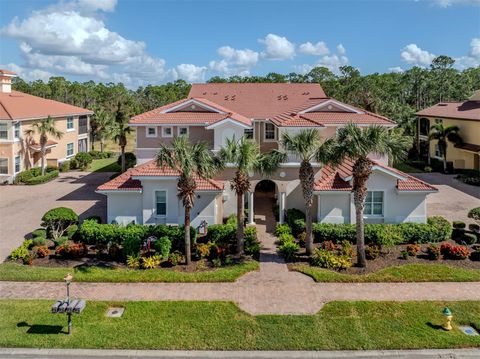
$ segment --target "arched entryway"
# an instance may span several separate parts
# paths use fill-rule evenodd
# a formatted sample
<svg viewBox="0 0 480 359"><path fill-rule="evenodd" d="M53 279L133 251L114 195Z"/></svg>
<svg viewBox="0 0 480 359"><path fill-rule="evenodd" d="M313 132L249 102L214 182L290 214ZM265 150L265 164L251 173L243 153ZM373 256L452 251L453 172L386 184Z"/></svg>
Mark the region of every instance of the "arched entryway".
<svg viewBox="0 0 480 359"><path fill-rule="evenodd" d="M262 180L255 185L254 193L253 194L254 198L253 203L254 215L254 219L255 223L266 226L267 232L274 231L277 219L275 217L275 209L277 206L277 197L278 189L275 183L272 180L266 179Z"/></svg>

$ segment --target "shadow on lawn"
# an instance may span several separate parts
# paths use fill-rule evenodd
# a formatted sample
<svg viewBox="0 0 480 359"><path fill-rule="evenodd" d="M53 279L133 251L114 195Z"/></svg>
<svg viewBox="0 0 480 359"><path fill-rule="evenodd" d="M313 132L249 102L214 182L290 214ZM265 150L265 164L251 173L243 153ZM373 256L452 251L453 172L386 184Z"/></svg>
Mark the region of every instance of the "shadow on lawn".
<svg viewBox="0 0 480 359"><path fill-rule="evenodd" d="M26 333L29 334L59 334L64 333L62 334L67 334L67 332L63 331L62 332L63 327L59 325L46 325L36 324L30 325L26 322L19 322L18 324L17 322L17 327L29 327L29 328Z"/></svg>
<svg viewBox="0 0 480 359"><path fill-rule="evenodd" d="M444 327L442 325L434 324L430 322L427 322L426 325L436 330L440 330L445 331Z"/></svg>

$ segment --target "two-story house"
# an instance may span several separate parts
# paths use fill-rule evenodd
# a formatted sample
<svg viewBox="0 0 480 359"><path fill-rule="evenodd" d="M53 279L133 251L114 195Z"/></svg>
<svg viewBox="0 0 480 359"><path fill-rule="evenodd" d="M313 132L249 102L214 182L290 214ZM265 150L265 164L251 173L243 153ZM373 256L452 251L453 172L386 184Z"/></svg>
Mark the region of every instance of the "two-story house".
<svg viewBox="0 0 480 359"><path fill-rule="evenodd" d="M447 161L452 161L455 169L473 169L480 170L480 90L477 90L474 94L468 101L460 102L442 102L428 108L422 110L416 113L418 120L418 148L424 152L429 151L431 157L443 160L436 140L428 141L431 126L435 123L443 123L444 127L453 126L458 126L460 130L459 133L463 143L454 145L450 144L447 150Z"/></svg>
<svg viewBox="0 0 480 359"><path fill-rule="evenodd" d="M41 158L38 132L31 136L25 136L26 131L31 128L32 123L50 117L54 119L56 129L64 133L60 139L50 138L47 143L46 164L52 166L56 166L63 161L73 157L77 152L88 151L89 145L89 117L93 112L85 109L56 101L50 100L16 91L11 89L11 83L15 73L5 70L0 70L0 183L11 182L17 173L30 168L40 166Z"/></svg>
<svg viewBox="0 0 480 359"><path fill-rule="evenodd" d="M293 133L306 128L315 128L323 138L334 136L337 129L351 122L364 126L375 124L390 128L395 126L394 122L386 118L340 102L326 96L319 84L292 84L262 83L228 84L193 84L188 98L181 100L133 117L129 124L137 128L137 166L99 187L97 191L107 196L108 222L152 224L156 223L179 224L183 222L183 208L177 197L177 173L168 168L159 168L154 161L159 142L168 143L175 136L187 136L191 142L202 141L208 143L213 151L220 149L228 138L246 136L255 140L263 152L280 148L282 133ZM368 184L368 193L365 214L367 222L426 222L426 196L437 189L395 169L388 167L386 158L373 157L377 161ZM352 188L352 162L347 162L335 169L317 162L313 164L315 171L315 198L313 215L319 222L351 223L355 221ZM300 164L298 159L290 155L288 161L281 164L276 173L267 179L254 173L250 173L251 189L245 199L248 210L248 222L253 223L255 219L255 201L259 199L277 202L279 209L279 223L283 222L285 210L289 208L304 209L304 203L298 173ZM212 180L198 180L198 194L192 213L192 225L197 226L203 219L209 224L221 223L224 218L236 212L236 197L229 184L236 169L228 166ZM260 192L265 192L271 197L259 196Z"/></svg>

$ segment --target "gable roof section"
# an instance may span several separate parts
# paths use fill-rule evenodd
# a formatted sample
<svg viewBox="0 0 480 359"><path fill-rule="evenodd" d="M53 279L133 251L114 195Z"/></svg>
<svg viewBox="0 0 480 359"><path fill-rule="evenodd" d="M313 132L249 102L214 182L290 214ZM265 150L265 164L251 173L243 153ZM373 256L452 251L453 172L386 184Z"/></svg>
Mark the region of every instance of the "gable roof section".
<svg viewBox="0 0 480 359"><path fill-rule="evenodd" d="M130 169L124 173L96 188L98 192L121 191L141 191L142 189L141 179L148 177L178 177L180 173L177 171L169 167L159 167L153 160ZM195 174L194 178L197 184L197 191L222 191L224 187L224 183L221 181L204 179Z"/></svg>
<svg viewBox="0 0 480 359"><path fill-rule="evenodd" d="M314 188L315 191L353 191L350 182L343 180L352 176L354 162L350 160L346 160L336 168L327 165L322 168L319 178L315 181ZM374 161L375 165L380 168L384 168L388 172L392 172L398 174L402 179L397 179L397 190L401 192L419 191L426 192L434 192L438 191L435 187L425 182L391 167L379 163Z"/></svg>
<svg viewBox="0 0 480 359"><path fill-rule="evenodd" d="M54 117L60 117L74 115L85 115L92 114L94 112L83 108L52 100L47 99L12 90L11 93L0 93L0 120L22 120L47 118L49 116Z"/></svg>
<svg viewBox="0 0 480 359"><path fill-rule="evenodd" d="M193 84L188 97L203 98L212 102L228 108L242 115L251 119L265 119L273 117L300 105L310 98L325 98L326 96L323 90L319 84L275 83L208 83L204 84Z"/></svg>
<svg viewBox="0 0 480 359"><path fill-rule="evenodd" d="M463 119L469 120L480 121L480 101L466 101L464 102L446 102L438 103L435 105L422 110L416 113L417 116L436 117L444 118Z"/></svg>
<svg viewBox="0 0 480 359"><path fill-rule="evenodd" d="M206 99L200 98L186 98L160 107L155 109L133 117L130 121L130 124L182 124L180 125L197 124L212 125L217 122L230 118L245 125L249 126L253 125L250 119L220 105L218 105ZM184 111L176 110L179 106L190 103L190 102L194 101L200 105L202 104L218 111L219 112L195 111Z"/></svg>

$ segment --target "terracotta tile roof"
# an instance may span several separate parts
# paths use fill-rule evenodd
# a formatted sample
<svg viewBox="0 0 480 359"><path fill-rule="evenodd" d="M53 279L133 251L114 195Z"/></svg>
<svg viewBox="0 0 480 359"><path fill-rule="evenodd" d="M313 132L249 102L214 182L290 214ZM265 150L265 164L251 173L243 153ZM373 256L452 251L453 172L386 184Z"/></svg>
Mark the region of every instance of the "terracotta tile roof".
<svg viewBox="0 0 480 359"><path fill-rule="evenodd" d="M214 103L206 99L200 98L186 98L155 109L133 117L130 121L131 124L201 124L210 125L227 118L230 118L241 123L251 126L252 124L250 119L220 105ZM223 113L194 111L183 111L164 113L162 112L186 102L193 100L210 107L213 107Z"/></svg>
<svg viewBox="0 0 480 359"><path fill-rule="evenodd" d="M11 75L17 75L17 73L15 73L15 72L3 69L0 69L0 74Z"/></svg>
<svg viewBox="0 0 480 359"><path fill-rule="evenodd" d="M188 97L203 98L209 100L213 103L223 106L230 109L235 112L251 119L265 119L274 117L305 103L310 98L325 98L326 96L320 85L316 84L264 83L209 83L205 84L193 84Z"/></svg>
<svg viewBox="0 0 480 359"><path fill-rule="evenodd" d="M41 147L39 143L33 142L31 142L28 144L31 149L37 152L41 150ZM59 143L58 142L51 140L47 140L46 148L50 148L55 146Z"/></svg>
<svg viewBox="0 0 480 359"><path fill-rule="evenodd" d="M314 190L317 191L351 191L352 187L349 182L342 179L351 176L354 162L350 160L346 160L336 168L327 165L323 167L320 174L315 183ZM405 178L405 180L397 179L397 189L400 191L438 191L435 187L425 182L391 167L382 164L374 161L375 165L396 173Z"/></svg>
<svg viewBox="0 0 480 359"><path fill-rule="evenodd" d="M169 167L161 167L157 166L154 160L153 160L130 169L121 175L98 187L96 191L104 191L121 190L125 191L138 190L142 190L141 177L148 177L152 176L159 177L179 176L179 172ZM195 174L194 178L197 184L197 191L222 191L224 187L223 181L215 180L206 180Z"/></svg>
<svg viewBox="0 0 480 359"><path fill-rule="evenodd" d="M372 124L387 125L391 125L396 123L389 119L379 115L364 111L364 113L342 112L317 112L305 113L301 116L309 120L314 121L323 125L334 124L346 124L350 122L357 124L363 124L368 125Z"/></svg>
<svg viewBox="0 0 480 359"><path fill-rule="evenodd" d="M473 152L480 152L480 145L468 143L462 143L460 144L455 144L455 146L454 147L468 151Z"/></svg>
<svg viewBox="0 0 480 359"><path fill-rule="evenodd" d="M466 119L471 120L480 121L480 101L467 101L463 102L445 102L439 103L435 105L422 110L416 113L417 116L421 116L436 117L445 118Z"/></svg>
<svg viewBox="0 0 480 359"><path fill-rule="evenodd" d="M54 117L61 117L71 115L82 115L93 114L92 111L75 106L52 100L46 99L12 90L11 93L0 93L0 120L14 120L37 119L45 118L49 116Z"/></svg>

